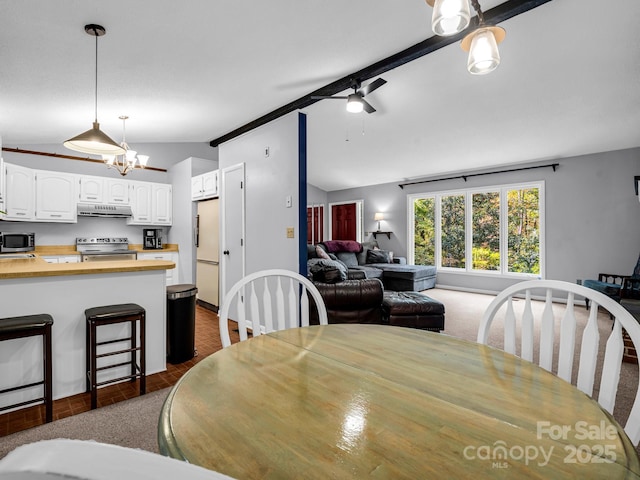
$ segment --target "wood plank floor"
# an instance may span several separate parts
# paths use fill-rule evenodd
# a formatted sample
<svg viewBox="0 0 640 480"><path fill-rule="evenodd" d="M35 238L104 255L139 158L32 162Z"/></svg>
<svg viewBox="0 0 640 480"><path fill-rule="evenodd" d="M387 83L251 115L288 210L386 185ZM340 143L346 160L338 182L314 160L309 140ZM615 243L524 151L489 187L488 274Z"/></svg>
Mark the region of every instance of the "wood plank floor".
<svg viewBox="0 0 640 480"><path fill-rule="evenodd" d="M199 361L222 348L219 335L218 318L217 314L200 306L196 306L195 331L195 346L198 354L191 360L175 365L167 363L167 371L147 376L147 392L153 392L174 385L183 374ZM0 415L0 437L16 432L40 425L44 423L44 405L36 405ZM139 395L139 386L138 381L121 383L100 388L98 392L98 407L107 405L135 397ZM53 421L90 410L90 393L83 393L54 401L53 410Z"/></svg>

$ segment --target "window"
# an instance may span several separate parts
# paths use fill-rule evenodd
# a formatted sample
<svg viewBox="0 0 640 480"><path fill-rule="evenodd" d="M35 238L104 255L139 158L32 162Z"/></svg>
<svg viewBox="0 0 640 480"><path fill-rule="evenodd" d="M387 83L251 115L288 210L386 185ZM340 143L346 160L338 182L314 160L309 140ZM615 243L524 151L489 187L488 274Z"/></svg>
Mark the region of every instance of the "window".
<svg viewBox="0 0 640 480"><path fill-rule="evenodd" d="M459 191L409 195L408 200L412 228L409 232L409 258L414 264L434 265L447 271L455 272L535 276L543 276L543 243L543 182L529 184L509 185Z"/></svg>

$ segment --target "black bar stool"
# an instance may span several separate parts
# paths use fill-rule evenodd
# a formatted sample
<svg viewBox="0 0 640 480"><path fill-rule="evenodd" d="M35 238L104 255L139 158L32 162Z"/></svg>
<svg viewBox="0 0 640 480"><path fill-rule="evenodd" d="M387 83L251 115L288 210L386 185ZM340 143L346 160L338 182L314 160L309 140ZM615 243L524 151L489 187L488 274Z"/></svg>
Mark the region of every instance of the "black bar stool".
<svg viewBox="0 0 640 480"><path fill-rule="evenodd" d="M0 341L22 338L41 335L43 338L43 380L41 381L5 389L0 391L0 394L7 393L40 385L43 385L43 397L38 398L2 407L0 411L2 411L39 402L44 402L45 408L45 419L47 423L52 421L53 404L52 393L52 346L51 333L53 322L53 318L48 314L36 314L34 315L4 318L0 319Z"/></svg>
<svg viewBox="0 0 640 480"><path fill-rule="evenodd" d="M86 335L86 364L87 378L86 391L91 391L91 409L95 409L97 405L97 387L118 382L128 379L133 382L136 378L140 378L140 395L144 395L146 391L145 356L145 309L138 305L133 303L102 306L86 309L85 314L87 322ZM97 327L113 324L130 322L130 337L98 342L97 339ZM97 382L97 374L101 371L130 364L130 374L101 382ZM125 362L111 364L97 367L97 359L126 353L130 353L130 360ZM129 348L97 354L97 346L112 344L126 341L130 342ZM136 321L140 324L139 337L139 344L136 336ZM140 358L139 365L136 360L136 354L139 350Z"/></svg>

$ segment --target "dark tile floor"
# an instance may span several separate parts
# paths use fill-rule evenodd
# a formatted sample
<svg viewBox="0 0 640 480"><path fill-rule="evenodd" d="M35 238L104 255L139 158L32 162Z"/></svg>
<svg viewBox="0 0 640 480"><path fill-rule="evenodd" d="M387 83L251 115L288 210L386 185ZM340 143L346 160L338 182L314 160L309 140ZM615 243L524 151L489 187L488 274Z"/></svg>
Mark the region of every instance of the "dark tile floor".
<svg viewBox="0 0 640 480"><path fill-rule="evenodd" d="M173 386L183 374L199 361L218 350L222 348L219 335L218 317L215 313L197 305L195 324L195 346L198 353L193 359L176 365L167 363L167 371L147 376L147 393ZM36 405L0 415L0 437L16 432L40 425L44 423L44 405ZM100 388L98 394L98 407L107 405L135 397L139 395L138 381L121 383ZM90 410L90 393L83 393L54 401L53 412L53 421Z"/></svg>

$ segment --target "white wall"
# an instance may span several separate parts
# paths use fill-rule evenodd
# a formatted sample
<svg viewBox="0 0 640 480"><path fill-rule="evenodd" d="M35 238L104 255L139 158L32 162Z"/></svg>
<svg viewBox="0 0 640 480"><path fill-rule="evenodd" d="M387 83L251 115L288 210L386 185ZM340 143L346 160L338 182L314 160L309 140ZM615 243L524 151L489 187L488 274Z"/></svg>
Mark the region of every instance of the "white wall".
<svg viewBox="0 0 640 480"><path fill-rule="evenodd" d="M283 268L298 272L298 210L299 206L298 171L298 142L299 114L294 112L219 146L219 165L221 169L241 163L245 163L245 203L246 207L245 274L269 268ZM295 238L286 238L286 227L294 227ZM287 196L291 196L292 202L291 207L286 207L285 200ZM265 156L265 148L269 148L269 157Z"/></svg>
<svg viewBox="0 0 640 480"><path fill-rule="evenodd" d="M383 236L377 237L381 248L392 250L398 255L406 255L407 243L406 199L408 194L442 191L541 180L545 180L546 208L546 278L574 282L578 279L595 278L599 272L631 274L640 253L640 203L634 189L634 176L640 175L640 148L561 159L553 159L545 163L560 163L556 172L549 168L471 177L465 182L461 179L427 183L400 188L396 183L331 192L327 194L329 202L364 199L365 232L375 230L376 226L373 216L376 211L385 212L385 218L380 228L394 232L390 240ZM494 279L487 276L438 272L438 285L490 291L498 291L513 283L514 279Z"/></svg>

